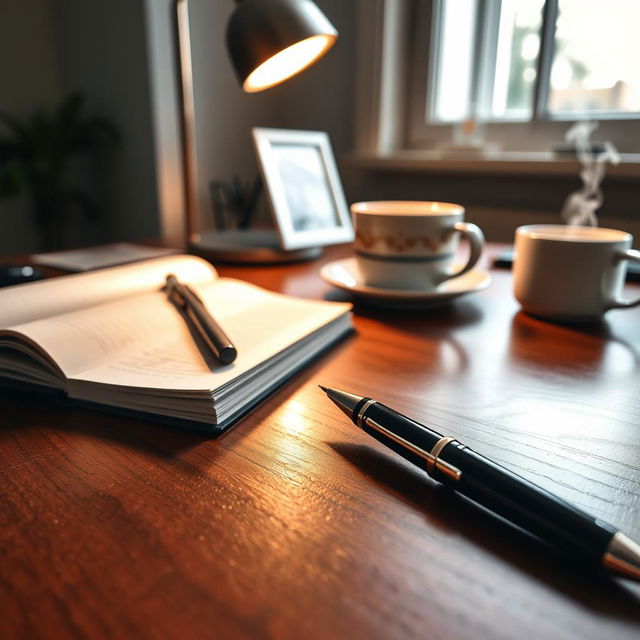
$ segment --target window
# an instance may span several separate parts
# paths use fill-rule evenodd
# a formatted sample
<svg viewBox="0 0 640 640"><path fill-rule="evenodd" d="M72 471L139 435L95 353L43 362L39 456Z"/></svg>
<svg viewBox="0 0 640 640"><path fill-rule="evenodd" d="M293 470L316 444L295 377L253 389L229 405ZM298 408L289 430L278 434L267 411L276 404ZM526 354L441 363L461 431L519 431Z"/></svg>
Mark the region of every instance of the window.
<svg viewBox="0 0 640 640"><path fill-rule="evenodd" d="M640 56L640 42L637 32L640 21L640 3L635 0L559 0L555 33L553 63L546 83L549 88L547 108L550 114L558 116L567 115L571 117L583 114L593 118L630 116L637 117L640 110L640 74L637 69Z"/></svg>
<svg viewBox="0 0 640 640"><path fill-rule="evenodd" d="M540 47L540 38L544 0L505 0L482 3L478 0L442 0L436 4L432 19L433 41L431 60L433 84L433 100L426 117L433 122L453 122L470 118L486 121L497 120L529 120L533 113L534 91Z"/></svg>
<svg viewBox="0 0 640 640"><path fill-rule="evenodd" d="M637 36L637 27L640 23L640 0L417 0L413 5L410 23L412 68L407 87L409 120L405 130L406 146L415 148L491 146L505 150L549 150L563 143L563 135L572 120L597 119L601 127L594 138L612 140L622 152L640 152L640 75L637 64L640 59L640 40Z"/></svg>

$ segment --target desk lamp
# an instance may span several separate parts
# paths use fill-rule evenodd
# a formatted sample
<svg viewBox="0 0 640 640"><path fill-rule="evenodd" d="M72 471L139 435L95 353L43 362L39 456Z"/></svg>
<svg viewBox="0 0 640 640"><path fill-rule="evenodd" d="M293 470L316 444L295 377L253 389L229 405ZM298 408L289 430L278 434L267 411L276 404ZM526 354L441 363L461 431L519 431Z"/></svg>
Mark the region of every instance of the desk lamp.
<svg viewBox="0 0 640 640"><path fill-rule="evenodd" d="M337 39L337 31L312 0L236 0L237 6L227 25L227 48L237 76L245 92L254 93L273 87L308 67L325 54ZM188 249L205 258L241 262L275 262L304 259L318 255L318 248L285 251L281 249L275 232L257 230L212 232L205 235L198 233L198 212L194 98L188 10L188 0L175 0L177 23L177 47L181 104L182 154L185 190L186 231Z"/></svg>

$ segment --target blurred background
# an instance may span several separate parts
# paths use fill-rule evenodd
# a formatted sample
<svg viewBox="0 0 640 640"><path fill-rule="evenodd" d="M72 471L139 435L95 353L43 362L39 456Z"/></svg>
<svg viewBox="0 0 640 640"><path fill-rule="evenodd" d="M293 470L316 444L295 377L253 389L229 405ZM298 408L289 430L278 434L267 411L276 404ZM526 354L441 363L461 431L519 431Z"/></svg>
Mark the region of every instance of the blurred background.
<svg viewBox="0 0 640 640"><path fill-rule="evenodd" d="M565 197L580 186L579 169L563 136L574 121L589 119L600 124L591 139L612 141L622 154L622 162L607 171L600 225L627 229L640 238L640 76L637 72L640 44L634 32L640 22L640 2L625 0L316 0L340 34L337 44L323 60L292 80L260 94L244 94L236 81L225 49L224 30L235 4L231 0L190 0L201 228L213 226L209 186L212 180L252 182L258 171L250 131L255 126L328 131L349 201L377 199L424 199L450 201L466 205L469 219L481 225L490 240L510 241L518 224L557 221ZM65 165L64 177L37 166L44 193L57 193L53 218L61 228L53 248L82 246L112 241L163 238L176 243L183 242L183 212L177 92L171 0L4 0L0 5L0 165L9 166L20 126L50 150L53 140L71 140L55 158ZM0 256L43 249L42 219L23 175L6 172L0 185Z"/></svg>

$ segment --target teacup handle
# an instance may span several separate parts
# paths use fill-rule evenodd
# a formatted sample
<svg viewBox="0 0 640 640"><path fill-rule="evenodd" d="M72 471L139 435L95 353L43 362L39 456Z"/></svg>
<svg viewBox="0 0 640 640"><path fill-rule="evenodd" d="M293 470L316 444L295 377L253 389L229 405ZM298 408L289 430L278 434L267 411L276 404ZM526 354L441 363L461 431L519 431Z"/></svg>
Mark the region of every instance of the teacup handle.
<svg viewBox="0 0 640 640"><path fill-rule="evenodd" d="M624 260L630 260L636 262L640 262L640 251L630 249L616 252L614 259L616 262L620 262ZM640 298L633 300L616 300L609 305L608 305L607 309L623 308L631 308L640 305Z"/></svg>
<svg viewBox="0 0 640 640"><path fill-rule="evenodd" d="M457 231L461 233L468 241L470 248L470 252L468 260L465 266L460 270L454 273L443 276L440 280L441 282L458 277L466 273L472 269L480 258L484 245L484 235L480 228L475 224L461 221L454 224L449 233Z"/></svg>

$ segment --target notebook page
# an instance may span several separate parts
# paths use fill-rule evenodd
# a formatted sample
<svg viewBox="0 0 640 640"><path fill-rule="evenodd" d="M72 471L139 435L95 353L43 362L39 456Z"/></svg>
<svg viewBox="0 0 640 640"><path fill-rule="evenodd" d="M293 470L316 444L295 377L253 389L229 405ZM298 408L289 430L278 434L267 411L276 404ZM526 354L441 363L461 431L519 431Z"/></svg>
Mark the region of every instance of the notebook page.
<svg viewBox="0 0 640 640"><path fill-rule="evenodd" d="M62 371L67 378L79 374L86 369L105 364L147 350L150 345L166 342L193 343L187 326L180 314L164 293L157 288L155 292L117 300L113 302L50 317L12 327L5 335L25 337L43 349ZM163 361L166 357L160 354L157 361ZM199 285L192 285L195 291L200 291Z"/></svg>
<svg viewBox="0 0 640 640"><path fill-rule="evenodd" d="M83 382L78 382L76 397L92 402L185 419L189 419L214 424L220 424L245 411L246 407L262 394L305 364L325 347L331 344L351 327L349 316L341 316L330 324L306 338L290 349L252 371L260 371L259 375L247 375L237 379L234 393L221 400L214 396L214 402L210 393L176 392L168 393L157 390L144 390Z"/></svg>
<svg viewBox="0 0 640 640"><path fill-rule="evenodd" d="M182 281L193 284L211 282L218 278L214 268L204 260L193 256L180 255L168 257L86 273L72 275L10 287L0 290L0 329L82 309L160 289L164 285L166 273L173 273Z"/></svg>
<svg viewBox="0 0 640 640"><path fill-rule="evenodd" d="M171 319L158 308L156 318L157 322L166 322L164 329L130 350L124 350L100 364L72 376L69 386L69 395L76 395L74 391L76 381L86 381L108 385L123 385L148 389L192 391L212 391L225 385L264 361L350 310L351 304L304 300L267 292L261 288L231 279L220 279L214 284L199 288L198 292L207 306L238 349L238 358L228 366L205 358L196 345L186 325L175 311Z"/></svg>
<svg viewBox="0 0 640 640"><path fill-rule="evenodd" d="M272 293L246 283L229 279L218 279L212 283L194 286L210 311L238 348L238 357L234 363L225 365L203 355L183 318L162 292L151 293L16 326L12 331L24 336L41 346L63 371L66 377L108 384L157 389L212 390L224 384L350 309L350 305L296 299Z"/></svg>

